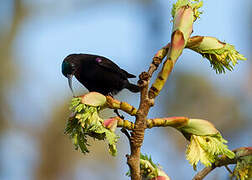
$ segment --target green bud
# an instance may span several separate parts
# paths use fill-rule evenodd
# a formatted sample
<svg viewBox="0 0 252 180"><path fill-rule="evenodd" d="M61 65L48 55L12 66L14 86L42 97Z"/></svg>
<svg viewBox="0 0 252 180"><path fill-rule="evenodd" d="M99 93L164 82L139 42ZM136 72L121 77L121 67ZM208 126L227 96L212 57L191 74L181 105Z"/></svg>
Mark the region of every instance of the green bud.
<svg viewBox="0 0 252 180"><path fill-rule="evenodd" d="M118 121L116 117L112 117L114 118L111 118L104 120L103 124L104 126L105 127L111 131L114 132L117 126L117 123Z"/></svg>
<svg viewBox="0 0 252 180"><path fill-rule="evenodd" d="M238 60L246 60L246 58L236 50L234 46L220 41L217 38L205 36L194 36L188 40L186 47L198 53L199 53L204 57L208 59L211 65L216 71L216 73L225 73L225 68L229 70L230 71L232 71L234 66L237 64Z"/></svg>
<svg viewBox="0 0 252 180"><path fill-rule="evenodd" d="M214 135L220 132L214 127L214 125L212 123L206 120L198 119L189 119L188 124L178 129L179 130L186 136L188 135L190 140L190 135Z"/></svg>
<svg viewBox="0 0 252 180"><path fill-rule="evenodd" d="M103 106L106 102L106 97L103 95L97 92L91 92L82 96L81 97L81 102L84 104L91 106L95 106L95 107L99 106Z"/></svg>
<svg viewBox="0 0 252 180"><path fill-rule="evenodd" d="M173 19L175 16L175 15L181 7L185 6L189 6L193 11L194 21L196 21L198 17L199 19L200 14L202 14L202 12L198 11L199 8L203 6L203 1L195 0L177 0L177 1L174 5L173 3L172 14L171 12Z"/></svg>
<svg viewBox="0 0 252 180"><path fill-rule="evenodd" d="M159 167L155 164L153 162L151 158L146 155L141 154L140 157L140 165L141 175L143 179L148 180L170 180L169 176ZM129 171L125 174L128 176L130 176L130 172Z"/></svg>

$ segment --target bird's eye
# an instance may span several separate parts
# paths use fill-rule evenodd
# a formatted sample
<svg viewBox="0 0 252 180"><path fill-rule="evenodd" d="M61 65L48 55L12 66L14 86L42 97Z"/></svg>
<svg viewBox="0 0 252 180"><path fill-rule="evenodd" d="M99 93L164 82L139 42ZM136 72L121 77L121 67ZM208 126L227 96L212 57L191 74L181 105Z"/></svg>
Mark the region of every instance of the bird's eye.
<svg viewBox="0 0 252 180"><path fill-rule="evenodd" d="M102 60L101 58L97 57L96 60L96 62L100 63Z"/></svg>

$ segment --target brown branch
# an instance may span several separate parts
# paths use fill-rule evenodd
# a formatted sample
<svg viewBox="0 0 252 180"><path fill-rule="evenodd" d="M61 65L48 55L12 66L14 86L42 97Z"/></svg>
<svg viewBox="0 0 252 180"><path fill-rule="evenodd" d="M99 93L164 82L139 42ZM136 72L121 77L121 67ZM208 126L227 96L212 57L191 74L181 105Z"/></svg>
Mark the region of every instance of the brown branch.
<svg viewBox="0 0 252 180"><path fill-rule="evenodd" d="M218 160L210 167L206 167L195 175L193 179L194 180L200 180L204 179L207 175L217 167L219 167L223 166L227 167L227 165L232 164L236 164L239 159L239 157L247 156L252 155L252 148L250 147L239 147L241 148L234 149L233 152L236 153L236 158L232 159L230 159L226 156L224 155Z"/></svg>
<svg viewBox="0 0 252 180"><path fill-rule="evenodd" d="M212 171L217 167L227 166L227 165L231 164L235 164L237 163L237 159L236 158L232 159L229 159L227 156L223 155L222 157L209 167L206 167L202 170L196 174L192 180L202 180ZM234 152L236 151L234 150L233 150Z"/></svg>
<svg viewBox="0 0 252 180"><path fill-rule="evenodd" d="M153 58L153 60L149 68L148 72L150 77L152 77L153 72L156 70L157 70L157 69L164 58L167 54L171 45L169 42L167 45L162 48L157 52Z"/></svg>
<svg viewBox="0 0 252 180"><path fill-rule="evenodd" d="M140 105L138 110L136 116L135 126L131 134L131 140L130 144L131 150L131 155L127 157L127 162L130 168L131 176L131 180L141 180L140 169L140 150L143 142L145 129L147 128L146 118L148 114L149 110L154 104L154 99L159 93L162 89L172 70L178 58L181 54L185 46L187 39L183 39L188 34L188 39L192 31L192 25L193 21L189 22L191 21L185 23L187 24L191 24L184 35L179 29L173 32L172 37L171 44L168 43L165 47L158 51L158 52L154 57L152 63L149 68L148 73L143 71L139 77L138 85L141 89ZM150 79L152 75L162 61L167 54L167 59L163 65L162 69L159 73L158 77L149 90L149 85ZM193 13L191 8L190 10L186 6L182 9L186 12ZM183 24L178 23L176 24L184 28ZM174 21L181 21L180 17ZM185 13L185 15L189 13Z"/></svg>
<svg viewBox="0 0 252 180"><path fill-rule="evenodd" d="M209 167L205 167L204 169L197 173L193 179L194 180L201 180L206 176L213 170L217 167L211 166Z"/></svg>
<svg viewBox="0 0 252 180"><path fill-rule="evenodd" d="M167 45L158 51L156 55L155 55L151 64L149 68L148 73L147 72L143 72L140 74L138 84L141 90L140 91L140 104L138 110L136 114L136 120L134 126L134 128L131 133L131 139L130 144L131 154L127 156L127 163L129 166L131 174L131 179L134 180L141 180L140 167L140 154L141 148L144 138L144 134L145 130L147 127L146 123L147 121L146 117L147 117L149 110L154 104L154 99L150 99L148 95L148 91L150 79L152 75L167 54L170 46L168 43Z"/></svg>
<svg viewBox="0 0 252 180"><path fill-rule="evenodd" d="M140 173L140 152L141 148L144 138L144 132L146 128L146 118L148 114L149 110L152 105L153 104L149 101L148 94L149 74L145 72L144 72L139 76L140 80L138 81L138 85L139 85L141 89L140 93L141 93L140 105L136 115L135 127L132 131L131 136L130 149L131 147L131 154L127 156L127 162L130 168L131 175L131 179L134 180L140 180L142 179Z"/></svg>

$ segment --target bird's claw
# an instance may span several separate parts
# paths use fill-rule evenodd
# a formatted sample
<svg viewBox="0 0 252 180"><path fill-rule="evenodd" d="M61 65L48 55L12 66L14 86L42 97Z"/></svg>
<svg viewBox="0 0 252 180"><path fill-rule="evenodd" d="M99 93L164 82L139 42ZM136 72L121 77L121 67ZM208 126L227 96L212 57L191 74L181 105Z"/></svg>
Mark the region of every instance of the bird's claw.
<svg viewBox="0 0 252 180"><path fill-rule="evenodd" d="M124 119L124 116L119 114L118 109L115 109L114 111L117 115L118 116L122 119Z"/></svg>

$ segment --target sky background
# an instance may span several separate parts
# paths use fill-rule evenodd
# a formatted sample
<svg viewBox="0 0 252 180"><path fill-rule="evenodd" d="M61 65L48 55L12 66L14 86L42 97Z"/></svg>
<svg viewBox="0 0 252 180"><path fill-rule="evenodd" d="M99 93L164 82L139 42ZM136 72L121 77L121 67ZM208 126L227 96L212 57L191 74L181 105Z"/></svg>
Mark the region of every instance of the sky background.
<svg viewBox="0 0 252 180"><path fill-rule="evenodd" d="M153 56L159 49L170 41L170 37L172 25L170 12L174 1L162 0L141 0L137 1L125 0L117 1L75 0L71 1L65 0L60 1L52 0L23 0L22 3L25 8L25 16L19 26L12 44L10 51L15 73L11 74L0 74L4 77L15 76L13 83L1 84L5 101L11 111L1 113L9 121L1 132L0 141L0 179L7 180L21 180L38 179L36 172L42 157L41 137L44 137L47 132L48 125L52 122L56 113L60 113L59 106L64 107L64 117L61 121L65 122L69 113L67 105L71 97L71 92L68 87L67 79L61 74L61 61L70 53L88 53L97 54L108 57L121 67L131 73L137 75L147 70ZM227 130L223 135L228 140L231 149L243 146L251 146L252 142L251 125L251 110L252 106L251 81L251 12L252 4L251 0L238 1L234 0L205 0L201 17L194 25L193 35L204 35L217 37L222 41L235 45L236 49L249 59L245 62L239 62L234 71L219 75L211 68L209 62L196 53L189 50L185 50L176 65L169 84L156 100L156 106L152 108L149 117L164 117L171 113L165 104L173 92L172 84L176 80L175 75L181 73L194 74L206 79L214 87L214 91L224 96L229 96L237 100L244 120L238 131L232 132ZM151 154L154 162L158 162L172 179L191 179L195 173L180 151L184 152L186 147L185 141L180 136L183 146L174 145L174 136L169 136L169 131L157 129L147 130L142 152ZM128 179L124 175L128 168L126 164L125 154L130 153L126 138L119 132L120 136L119 151L117 158L110 157L106 151L102 158L97 157L97 152L84 156L74 150L73 146L68 147L74 155L85 159L76 161L72 164L73 172L71 178L63 172L53 179L119 179L114 177L120 177L120 179ZM2 0L0 4L0 31L3 35L9 32L14 12L14 1ZM124 89L116 98L127 101L136 106L138 105L139 98L137 94L132 94ZM227 173L223 168L215 170L207 179L222 179L227 178ZM80 94L88 91L75 80L74 89ZM70 141L63 133L65 129L56 129L57 136L62 136L65 141ZM45 148L49 150L58 147L52 145L57 143L53 141L51 146ZM186 105L189 106L195 102L191 101ZM136 83L137 78L130 81ZM221 125L219 130L225 129ZM178 132L171 130L173 134Z"/></svg>

